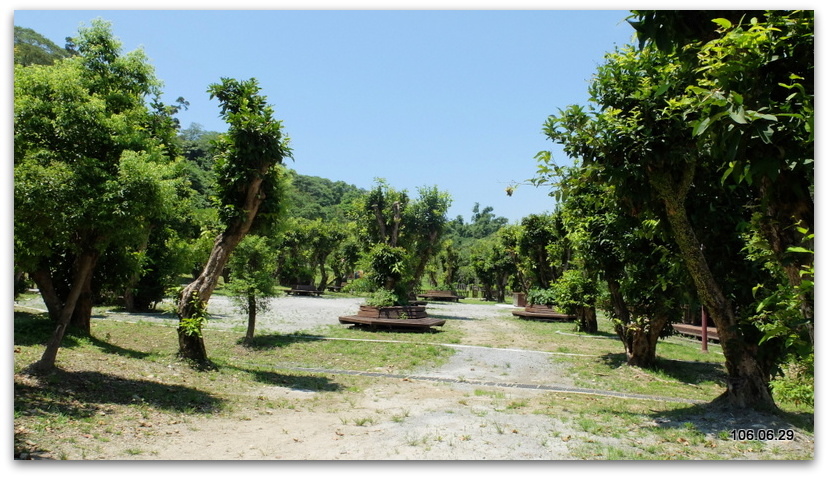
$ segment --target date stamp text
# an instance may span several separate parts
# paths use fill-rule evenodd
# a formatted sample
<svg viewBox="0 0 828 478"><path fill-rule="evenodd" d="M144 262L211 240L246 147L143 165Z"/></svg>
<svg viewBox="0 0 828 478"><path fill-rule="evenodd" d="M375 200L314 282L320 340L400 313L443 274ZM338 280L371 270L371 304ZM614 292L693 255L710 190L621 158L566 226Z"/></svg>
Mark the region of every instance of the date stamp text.
<svg viewBox="0 0 828 478"><path fill-rule="evenodd" d="M728 435L732 440L741 441L751 441L755 440L764 441L787 441L794 440L795 436L794 430L790 429L733 429L729 431Z"/></svg>

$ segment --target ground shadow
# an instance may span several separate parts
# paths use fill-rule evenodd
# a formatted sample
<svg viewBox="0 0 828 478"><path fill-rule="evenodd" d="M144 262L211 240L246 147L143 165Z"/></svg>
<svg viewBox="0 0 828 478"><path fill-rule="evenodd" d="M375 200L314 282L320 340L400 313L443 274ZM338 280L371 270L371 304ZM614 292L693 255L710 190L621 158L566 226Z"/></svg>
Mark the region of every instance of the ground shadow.
<svg viewBox="0 0 828 478"><path fill-rule="evenodd" d="M81 418L93 416L99 408L95 405L110 404L128 405L133 404L144 404L159 408L173 411L195 413L211 413L221 408L223 400L209 393L192 388L124 377L92 371L68 372L57 368L52 374L40 377L36 380L15 380L14 389L15 398L14 405L16 410L42 414L58 414Z"/></svg>
<svg viewBox="0 0 828 478"><path fill-rule="evenodd" d="M789 430L793 427L801 428L813 434L814 426L814 417L813 413L766 412L741 408L730 407L726 405L711 402L668 411L654 411L650 415L657 426L667 429L682 429L691 428L700 432L730 438L730 433L734 430L751 430L755 433L759 430L771 430L778 435L781 430Z"/></svg>
<svg viewBox="0 0 828 478"><path fill-rule="evenodd" d="M248 341L244 338L240 338L237 342L238 345L242 345L251 349L258 350L264 350L285 347L296 343L303 342L318 341L319 338L303 334L281 334L275 333L273 334L255 335L252 339Z"/></svg>
<svg viewBox="0 0 828 478"><path fill-rule="evenodd" d="M306 391L339 391L344 388L338 383L318 374L289 374L266 370L242 367L234 365L224 365L222 369L232 369L249 374L258 382L267 385L282 387L287 387L295 390Z"/></svg>
<svg viewBox="0 0 828 478"><path fill-rule="evenodd" d="M44 314L34 314L22 312L14 312L14 345L31 346L43 345L49 341L56 327L55 323ZM91 344L107 353L138 359L144 358L151 354L116 346L80 331L69 327L61 342L61 348L71 349L86 344Z"/></svg>
<svg viewBox="0 0 828 478"><path fill-rule="evenodd" d="M396 327L392 325L378 324L373 325L367 324L351 324L349 328L351 329L372 332L389 332L398 333L421 334L440 334L444 332L434 327L425 328L411 327Z"/></svg>
<svg viewBox="0 0 828 478"><path fill-rule="evenodd" d="M467 317L450 315L438 314L433 314L429 313L428 316L430 318L434 318L448 320L472 321L478 321L484 319L478 319Z"/></svg>
<svg viewBox="0 0 828 478"><path fill-rule="evenodd" d="M661 358L657 358L655 366L653 370L663 373L671 378L686 384L691 384L695 385L706 382L714 382L724 386L726 377L726 373L722 364L718 363L700 362L691 362ZM612 368L618 368L626 365L627 358L625 353L608 353L603 355L600 359L603 363Z"/></svg>

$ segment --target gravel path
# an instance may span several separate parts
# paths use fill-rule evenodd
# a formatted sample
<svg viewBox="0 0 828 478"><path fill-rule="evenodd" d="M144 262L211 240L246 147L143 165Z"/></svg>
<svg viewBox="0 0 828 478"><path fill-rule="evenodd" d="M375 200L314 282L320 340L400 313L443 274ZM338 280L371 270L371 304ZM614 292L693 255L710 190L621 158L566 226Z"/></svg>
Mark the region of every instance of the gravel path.
<svg viewBox="0 0 828 478"><path fill-rule="evenodd" d="M128 430L117 440L98 443L94 451L87 449L82 456L67 455L69 459L129 460L573 460L573 444L597 441L616 447L617 438L591 436L575 426L569 417L555 417L522 408L522 402L545 395L549 389L570 390L572 384L561 364L551 359L556 354L521 349L521 333L512 320L500 320L511 308L500 305L482 305L433 303L428 306L428 314L448 319L445 327L457 327L463 331L463 344L446 344L457 352L441 367L423 367L409 375L382 375L358 393L331 394L266 385L255 392L260 398L291 405L251 417L245 410L220 416L188 417L186 423L158 421L133 434ZM257 318L257 333L269 332L319 334L328 326L343 327L337 317L352 314L364 300L357 298L303 297L281 297L273 300L269 311ZM209 303L209 327L245 329L247 319L226 297L214 296ZM163 322L174 326L178 321L172 314L110 314L109 318ZM43 310L43 304L38 299L20 305ZM473 344L508 343L504 348L481 347ZM352 371L323 371L328 376Z"/></svg>

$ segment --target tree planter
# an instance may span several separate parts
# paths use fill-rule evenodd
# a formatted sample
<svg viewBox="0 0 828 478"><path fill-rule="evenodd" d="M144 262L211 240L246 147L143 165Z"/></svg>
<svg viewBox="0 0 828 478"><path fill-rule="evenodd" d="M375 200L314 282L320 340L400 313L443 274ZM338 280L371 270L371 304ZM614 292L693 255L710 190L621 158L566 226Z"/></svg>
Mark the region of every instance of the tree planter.
<svg viewBox="0 0 828 478"><path fill-rule="evenodd" d="M357 315L361 317L391 319L402 319L400 320L426 318L427 315L425 306L417 305L395 306L375 306L361 305Z"/></svg>
<svg viewBox="0 0 828 478"><path fill-rule="evenodd" d="M426 330L433 326L441 326L445 324L445 319L428 318L424 306L411 305L405 306L372 306L362 305L357 315L338 317L341 324L366 325L374 329L378 327L415 329Z"/></svg>
<svg viewBox="0 0 828 478"><path fill-rule="evenodd" d="M524 310L518 310L512 311L512 315L526 319L542 321L573 321L577 319L577 316L573 314L568 314L558 311L554 307L550 307L546 305L528 304Z"/></svg>

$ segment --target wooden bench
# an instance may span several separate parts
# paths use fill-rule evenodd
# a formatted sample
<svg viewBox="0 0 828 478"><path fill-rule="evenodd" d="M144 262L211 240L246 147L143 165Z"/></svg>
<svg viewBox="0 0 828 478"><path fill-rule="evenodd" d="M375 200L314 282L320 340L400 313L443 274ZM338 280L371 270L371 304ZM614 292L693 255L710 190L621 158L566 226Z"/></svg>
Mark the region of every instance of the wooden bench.
<svg viewBox="0 0 828 478"><path fill-rule="evenodd" d="M318 296L322 294L322 292L318 290L315 286L311 285L296 285L291 290L286 291L288 295L314 295Z"/></svg>
<svg viewBox="0 0 828 478"><path fill-rule="evenodd" d="M672 324L673 329L680 334L701 339L702 337L702 327L693 325L680 323L682 324ZM719 338L716 327L707 326L707 337L708 341L713 341L718 342Z"/></svg>
<svg viewBox="0 0 828 478"><path fill-rule="evenodd" d="M424 306L410 306L386 307L382 307L360 306L359 312L355 315L339 317L339 322L343 324L362 325L367 325L374 329L380 326L390 328L402 328L429 329L434 326L441 326L445 324L445 319L428 318Z"/></svg>
<svg viewBox="0 0 828 478"><path fill-rule="evenodd" d="M429 291L423 294L419 294L418 297L427 300L450 301L459 302L460 297L454 294L450 291L440 291L432 290L434 291Z"/></svg>
<svg viewBox="0 0 828 478"><path fill-rule="evenodd" d="M432 318L408 319L390 319L370 317L362 317L357 315L355 316L347 316L339 317L339 322L343 324L362 325L367 325L374 329L383 326L391 329L396 328L423 329L421 330L429 329L434 326L441 326L445 324L445 320Z"/></svg>
<svg viewBox="0 0 828 478"><path fill-rule="evenodd" d="M552 307L544 305L530 305L521 310L512 311L512 314L524 319L542 321L573 321L578 318L573 314L566 314L558 311Z"/></svg>

